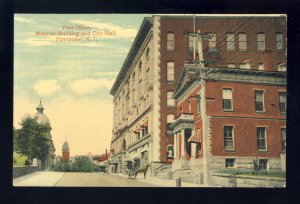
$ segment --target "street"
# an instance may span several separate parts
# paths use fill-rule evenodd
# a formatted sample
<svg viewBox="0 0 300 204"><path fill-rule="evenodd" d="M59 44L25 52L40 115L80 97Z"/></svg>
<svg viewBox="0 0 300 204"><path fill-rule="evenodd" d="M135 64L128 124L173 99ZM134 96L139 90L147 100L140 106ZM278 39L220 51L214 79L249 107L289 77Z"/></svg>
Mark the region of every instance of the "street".
<svg viewBox="0 0 300 204"><path fill-rule="evenodd" d="M170 180L160 179L155 177L147 176L145 180L142 175L138 175L136 179L131 179L127 178L124 174L108 174L96 172L91 173L81 172L62 172L40 171L28 175L13 179L13 185L16 187L29 186L46 187L110 187L176 187L176 180ZM183 182L181 184L182 187L204 187L203 185L191 183Z"/></svg>
<svg viewBox="0 0 300 204"><path fill-rule="evenodd" d="M86 187L151 187L152 185L140 182L136 179L130 179L119 177L115 175L106 174L100 173L94 173L72 172L37 172L18 178L14 179L13 182L14 186L45 186L72 187L70 186L77 187L83 186Z"/></svg>

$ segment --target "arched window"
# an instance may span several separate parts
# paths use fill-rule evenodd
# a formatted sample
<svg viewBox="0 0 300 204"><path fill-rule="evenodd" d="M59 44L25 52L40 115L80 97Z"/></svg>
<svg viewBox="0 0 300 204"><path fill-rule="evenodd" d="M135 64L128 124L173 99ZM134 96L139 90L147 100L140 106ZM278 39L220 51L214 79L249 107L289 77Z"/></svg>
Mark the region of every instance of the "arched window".
<svg viewBox="0 0 300 204"><path fill-rule="evenodd" d="M148 48L147 47L146 54L146 62L148 62L150 57L149 54L150 49Z"/></svg>

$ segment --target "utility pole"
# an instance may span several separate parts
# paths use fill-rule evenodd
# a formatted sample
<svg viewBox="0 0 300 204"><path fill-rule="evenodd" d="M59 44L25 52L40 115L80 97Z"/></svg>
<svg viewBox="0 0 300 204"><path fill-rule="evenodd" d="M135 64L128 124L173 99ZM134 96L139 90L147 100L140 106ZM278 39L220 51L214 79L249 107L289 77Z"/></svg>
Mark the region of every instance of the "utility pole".
<svg viewBox="0 0 300 204"><path fill-rule="evenodd" d="M197 43L199 58L199 62L197 62L194 57L196 64L199 64L199 71L200 73L198 77L198 80L201 85L201 89L200 93L201 97L200 102L201 111L201 115L203 126L202 130L203 139L202 143L203 149L203 169L204 185L206 186L210 186L210 181L209 160L209 147L208 143L207 124L206 103L206 82L208 79L208 74L213 70L204 67L204 61L202 44L202 40L207 40L211 38L211 35L207 34L201 34L200 30L198 30L197 34L196 32L190 33L192 32L186 32L185 35L192 36L197 39Z"/></svg>

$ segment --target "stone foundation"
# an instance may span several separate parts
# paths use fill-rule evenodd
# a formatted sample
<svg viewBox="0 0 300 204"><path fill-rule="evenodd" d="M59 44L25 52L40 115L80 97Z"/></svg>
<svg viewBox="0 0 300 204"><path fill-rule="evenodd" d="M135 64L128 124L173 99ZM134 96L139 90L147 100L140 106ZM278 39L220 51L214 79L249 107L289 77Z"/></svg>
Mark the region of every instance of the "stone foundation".
<svg viewBox="0 0 300 204"><path fill-rule="evenodd" d="M212 186L231 187L275 187L280 188L285 187L285 183L286 179L282 178L274 178L262 177L246 176L242 176L238 175L234 176L229 174L225 174L213 173L211 177L211 184Z"/></svg>

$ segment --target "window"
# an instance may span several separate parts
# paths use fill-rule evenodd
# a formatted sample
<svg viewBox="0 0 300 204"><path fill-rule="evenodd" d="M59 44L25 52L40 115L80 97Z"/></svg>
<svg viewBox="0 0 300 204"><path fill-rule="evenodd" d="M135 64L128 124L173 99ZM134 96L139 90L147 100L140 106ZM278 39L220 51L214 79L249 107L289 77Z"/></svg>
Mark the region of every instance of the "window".
<svg viewBox="0 0 300 204"><path fill-rule="evenodd" d="M282 142L282 151L285 152L286 150L286 128L282 128L281 130Z"/></svg>
<svg viewBox="0 0 300 204"><path fill-rule="evenodd" d="M241 33L240 35L239 33L239 50L242 51L246 51L247 47L246 40L246 34Z"/></svg>
<svg viewBox="0 0 300 204"><path fill-rule="evenodd" d="M257 43L258 51L264 51L265 49L265 34L264 33L261 33L257 34Z"/></svg>
<svg viewBox="0 0 300 204"><path fill-rule="evenodd" d="M224 150L232 150L234 149L233 136L233 126L224 126Z"/></svg>
<svg viewBox="0 0 300 204"><path fill-rule="evenodd" d="M228 68L236 68L236 65L232 63L228 63Z"/></svg>
<svg viewBox="0 0 300 204"><path fill-rule="evenodd" d="M192 110L191 101L190 99L188 102L188 110L190 114Z"/></svg>
<svg viewBox="0 0 300 204"><path fill-rule="evenodd" d="M207 40L209 41L209 51L215 50L216 46L216 34L211 34L211 39Z"/></svg>
<svg viewBox="0 0 300 204"><path fill-rule="evenodd" d="M167 81L169 82L173 82L174 80L174 62L167 62Z"/></svg>
<svg viewBox="0 0 300 204"><path fill-rule="evenodd" d="M233 158L228 159L230 158L226 159L225 160L225 168L232 167L234 167L235 159Z"/></svg>
<svg viewBox="0 0 300 204"><path fill-rule="evenodd" d="M255 93L255 108L256 112L263 112L264 110L264 92L262 91L256 90Z"/></svg>
<svg viewBox="0 0 300 204"><path fill-rule="evenodd" d="M175 99L172 98L173 91L168 91L167 94L167 106L170 107L174 107L175 105Z"/></svg>
<svg viewBox="0 0 300 204"><path fill-rule="evenodd" d="M240 68L243 69L251 69L251 62L247 60L246 61L246 62L240 64Z"/></svg>
<svg viewBox="0 0 300 204"><path fill-rule="evenodd" d="M280 113L286 113L286 93L285 92L281 92L280 94L279 92L279 97L280 105L279 103L280 109Z"/></svg>
<svg viewBox="0 0 300 204"><path fill-rule="evenodd" d="M174 121L174 114L168 114L167 117L167 121L168 125L169 123L173 123Z"/></svg>
<svg viewBox="0 0 300 204"><path fill-rule="evenodd" d="M276 33L275 37L276 49L281 50L283 49L283 34L281 33Z"/></svg>
<svg viewBox="0 0 300 204"><path fill-rule="evenodd" d="M278 71L286 71L286 63L282 63L278 65Z"/></svg>
<svg viewBox="0 0 300 204"><path fill-rule="evenodd" d="M138 72L139 76L139 79L141 82L142 78L142 61L140 61L139 66L139 74Z"/></svg>
<svg viewBox="0 0 300 204"><path fill-rule="evenodd" d="M223 89L223 110L227 111L231 111L232 109L232 89Z"/></svg>
<svg viewBox="0 0 300 204"><path fill-rule="evenodd" d="M264 70L264 64L263 63L259 63L258 66L258 70Z"/></svg>
<svg viewBox="0 0 300 204"><path fill-rule="evenodd" d="M266 150L266 128L264 127L258 127L257 130L257 149L260 150Z"/></svg>
<svg viewBox="0 0 300 204"><path fill-rule="evenodd" d="M227 35L227 51L234 51L235 49L235 40L234 42L235 38L234 34L230 33L228 34Z"/></svg>
<svg viewBox="0 0 300 204"><path fill-rule="evenodd" d="M197 97L197 112L198 114L201 113L201 98L199 97Z"/></svg>
<svg viewBox="0 0 300 204"><path fill-rule="evenodd" d="M188 44L188 49L189 53L193 53L194 47L194 37L193 36L189 36L188 41L189 39ZM195 43L196 43L196 39L195 38ZM196 48L196 44L195 45Z"/></svg>
<svg viewBox="0 0 300 204"><path fill-rule="evenodd" d="M173 145L169 145L167 151L167 157L169 158L173 158L174 156L174 150Z"/></svg>
<svg viewBox="0 0 300 204"><path fill-rule="evenodd" d="M268 159L259 159L259 165L261 166L262 170L267 170Z"/></svg>
<svg viewBox="0 0 300 204"><path fill-rule="evenodd" d="M149 48L147 48L146 53L146 62L148 62L150 57L149 56L149 50L150 52Z"/></svg>
<svg viewBox="0 0 300 204"><path fill-rule="evenodd" d="M174 33L168 33L167 36L167 50L170 51L174 50L175 46L174 41Z"/></svg>

